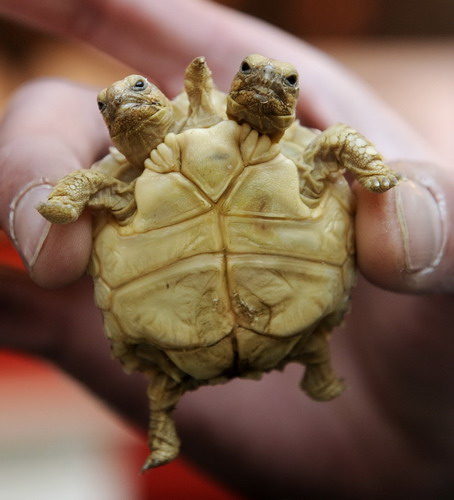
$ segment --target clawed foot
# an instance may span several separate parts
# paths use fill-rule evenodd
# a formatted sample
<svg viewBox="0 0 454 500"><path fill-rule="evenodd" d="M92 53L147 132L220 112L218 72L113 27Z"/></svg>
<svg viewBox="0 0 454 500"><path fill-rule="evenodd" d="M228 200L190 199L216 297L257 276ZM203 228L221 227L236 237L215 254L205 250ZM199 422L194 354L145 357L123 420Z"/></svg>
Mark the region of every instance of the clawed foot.
<svg viewBox="0 0 454 500"><path fill-rule="evenodd" d="M56 200L50 200L48 201L39 203L36 208L40 214L50 222L56 224L67 224L76 221L80 216L84 207L79 207L74 204L63 203L63 202Z"/></svg>
<svg viewBox="0 0 454 500"><path fill-rule="evenodd" d="M378 193L382 193L397 185L399 178L398 176L392 173L388 173L386 174L380 174L364 177L360 179L361 184L367 189L373 192Z"/></svg>
<svg viewBox="0 0 454 500"><path fill-rule="evenodd" d="M153 468L161 466L166 464L174 460L178 456L179 452L179 442L178 439L175 443L161 441L158 447L153 449L150 455L149 455L142 468L142 473L143 473Z"/></svg>
<svg viewBox="0 0 454 500"><path fill-rule="evenodd" d="M326 376L323 370L316 366L312 367L308 366L306 370L301 386L308 396L317 401L327 401L335 398L341 394L345 389L345 384L342 379L338 379L334 375Z"/></svg>
<svg viewBox="0 0 454 500"><path fill-rule="evenodd" d="M167 375L158 371L150 370L148 374L149 378L148 394L150 402L151 411L149 433L149 448L152 452L142 467L142 472L169 463L177 457L180 447L180 442L175 428L175 424L170 414L175 407L183 392L183 387L181 383L172 379Z"/></svg>

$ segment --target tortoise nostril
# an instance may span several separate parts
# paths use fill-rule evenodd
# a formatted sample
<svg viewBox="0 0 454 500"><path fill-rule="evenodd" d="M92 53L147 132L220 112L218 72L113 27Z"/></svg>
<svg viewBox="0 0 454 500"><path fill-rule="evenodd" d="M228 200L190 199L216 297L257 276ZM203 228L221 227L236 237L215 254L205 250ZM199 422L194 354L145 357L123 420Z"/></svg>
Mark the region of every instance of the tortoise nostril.
<svg viewBox="0 0 454 500"><path fill-rule="evenodd" d="M267 80L271 80L275 79L276 75L276 72L274 66L270 64L267 64L263 69L263 77Z"/></svg>

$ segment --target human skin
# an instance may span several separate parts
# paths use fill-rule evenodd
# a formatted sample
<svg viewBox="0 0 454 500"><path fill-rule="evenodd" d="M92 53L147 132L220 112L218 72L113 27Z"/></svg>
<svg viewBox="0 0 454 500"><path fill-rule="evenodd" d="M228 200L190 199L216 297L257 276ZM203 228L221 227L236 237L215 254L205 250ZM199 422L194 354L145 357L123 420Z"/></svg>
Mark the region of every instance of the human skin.
<svg viewBox="0 0 454 500"><path fill-rule="evenodd" d="M454 172L388 108L356 79L315 49L258 21L200 0L87 2L47 0L36 9L32 0L0 1L0 12L52 32L80 38L152 76L162 89L172 95L181 87L183 69L194 56L205 55L219 85L225 90L243 56L256 51L295 63L303 79L299 113L305 122L322 129L337 121L347 122L372 140L389 160L403 160L396 166L411 179L382 196L373 195L354 184L358 202L356 222L358 261L362 276L354 293L352 310L343 329L334 332L332 345L336 370L346 378L349 388L339 399L325 404L310 402L298 389L302 369L290 366L282 373L269 374L260 382L238 381L186 395L175 414L186 454L215 474L254 497L296 497L374 498L410 494L415 498L439 498L452 492L454 385L452 318L454 279ZM119 412L145 428L147 420L145 385L138 377L125 377L116 363L112 362L86 279L81 279L90 253L91 231L88 214L72 226L52 228L44 241L41 235L49 227L40 224L32 206L45 197L52 183L73 169L87 167L107 149L108 135L96 106L96 90L61 81L38 81L21 88L11 100L0 127L0 224L15 240L34 282L5 270L0 279L0 345L46 357L84 383ZM61 290L42 290L63 285Z"/></svg>

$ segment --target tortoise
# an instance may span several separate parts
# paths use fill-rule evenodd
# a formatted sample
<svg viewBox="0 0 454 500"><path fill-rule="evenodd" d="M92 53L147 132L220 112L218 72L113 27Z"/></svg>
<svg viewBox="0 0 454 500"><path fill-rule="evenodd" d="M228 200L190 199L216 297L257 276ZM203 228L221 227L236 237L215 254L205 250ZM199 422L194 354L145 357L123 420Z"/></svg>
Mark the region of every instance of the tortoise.
<svg viewBox="0 0 454 500"><path fill-rule="evenodd" d="M113 354L128 371L139 370L149 378L148 392L151 408L149 444L151 451L143 470L173 461L179 452L179 442L171 412L185 391L239 377L258 378L265 372L282 368L291 361L305 365L301 388L314 400L330 400L343 392L344 382L336 376L330 362L329 339L330 331L344 320L355 280L354 199L343 172L348 171L368 190L381 193L396 185L399 177L366 138L345 124L333 125L322 132L302 126L294 115L299 91L298 73L293 65L252 53L242 61L228 96L216 89L204 57L192 60L185 73L185 90L171 102L144 76L132 75L102 91L97 100L116 149L90 169L73 172L59 182L47 200L37 207L41 214L54 224L75 221L86 207L94 208L94 240L89 272L94 279L96 305L102 310L106 334L111 342Z"/></svg>

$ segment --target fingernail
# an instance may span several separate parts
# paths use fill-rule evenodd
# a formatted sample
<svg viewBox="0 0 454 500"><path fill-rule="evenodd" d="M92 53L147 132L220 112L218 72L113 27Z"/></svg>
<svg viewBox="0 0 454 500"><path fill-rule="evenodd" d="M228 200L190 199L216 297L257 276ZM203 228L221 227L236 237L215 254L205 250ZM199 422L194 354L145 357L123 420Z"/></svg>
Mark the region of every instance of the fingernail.
<svg viewBox="0 0 454 500"><path fill-rule="evenodd" d="M429 271L436 267L440 261L443 253L444 243L443 212L440 206L440 201L430 188L411 180L406 180L401 182L396 191L396 202L398 219L404 247L406 271L410 273Z"/></svg>
<svg viewBox="0 0 454 500"><path fill-rule="evenodd" d="M12 201L10 208L10 233L13 241L21 255L24 262L29 269L33 268L42 248L48 234L51 224L38 213L35 207L41 201L45 201L53 188L50 184L36 181L25 186Z"/></svg>

